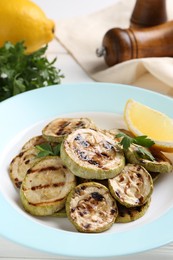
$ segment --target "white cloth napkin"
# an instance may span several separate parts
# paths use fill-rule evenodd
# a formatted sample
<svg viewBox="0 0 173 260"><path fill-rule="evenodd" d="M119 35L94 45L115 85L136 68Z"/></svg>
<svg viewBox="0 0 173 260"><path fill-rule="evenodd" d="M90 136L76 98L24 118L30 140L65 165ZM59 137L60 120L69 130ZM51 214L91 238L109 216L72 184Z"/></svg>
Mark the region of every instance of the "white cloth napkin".
<svg viewBox="0 0 173 260"><path fill-rule="evenodd" d="M94 81L127 84L137 86L165 94L173 97L173 58L166 57L162 58L149 58L135 59L120 63L109 68L105 63L104 58L98 58L96 55L96 49L101 46L103 37L108 30L115 27L128 28L129 26L129 20L135 4L135 0L121 0L115 4L105 9L89 15L80 17L57 21L56 39L61 43L80 65ZM171 20L173 16L173 0L167 0L167 7L168 19Z"/></svg>

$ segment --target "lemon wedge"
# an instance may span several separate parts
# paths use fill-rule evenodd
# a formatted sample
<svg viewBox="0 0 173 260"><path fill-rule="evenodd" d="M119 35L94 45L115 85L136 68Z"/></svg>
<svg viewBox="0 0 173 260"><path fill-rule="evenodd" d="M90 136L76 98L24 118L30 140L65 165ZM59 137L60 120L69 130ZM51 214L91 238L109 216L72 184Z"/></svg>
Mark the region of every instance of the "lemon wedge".
<svg viewBox="0 0 173 260"><path fill-rule="evenodd" d="M169 152L173 152L173 119L169 117L165 114L158 111L140 103L132 99L129 99L126 103L124 111L124 117L125 123L126 123L129 130L136 136L142 135L146 135L150 138L155 142L154 146L162 151Z"/></svg>

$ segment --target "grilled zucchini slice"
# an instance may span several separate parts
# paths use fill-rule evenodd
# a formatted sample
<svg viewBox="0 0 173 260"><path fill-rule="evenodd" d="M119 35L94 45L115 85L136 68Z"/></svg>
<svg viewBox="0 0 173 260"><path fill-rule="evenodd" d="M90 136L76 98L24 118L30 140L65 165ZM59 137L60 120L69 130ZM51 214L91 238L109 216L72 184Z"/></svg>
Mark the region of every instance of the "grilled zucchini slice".
<svg viewBox="0 0 173 260"><path fill-rule="evenodd" d="M140 146L135 144L131 144L129 148L124 150L125 155L129 163L133 163L141 165L151 172L164 173L168 173L172 171L173 167L171 162L161 151L154 149L147 150L147 152L150 152L154 158L154 160L151 160L148 158L143 157L138 148L142 146ZM146 149L148 148L142 147L142 149Z"/></svg>
<svg viewBox="0 0 173 260"><path fill-rule="evenodd" d="M52 216L61 218L62 217L67 217L66 210L64 206L63 208L53 213Z"/></svg>
<svg viewBox="0 0 173 260"><path fill-rule="evenodd" d="M76 228L78 231L91 233L94 232L101 232L106 230L110 228L114 223L118 213L116 202L111 195L108 189L104 185L94 182L89 182L80 184L73 189L69 194L67 198L66 205L66 210L67 216L71 222Z"/></svg>
<svg viewBox="0 0 173 260"><path fill-rule="evenodd" d="M115 221L117 223L126 223L134 221L144 216L148 209L149 208L151 199L149 199L145 204L137 207L134 207L128 208L117 202L118 210L118 215Z"/></svg>
<svg viewBox="0 0 173 260"><path fill-rule="evenodd" d="M108 179L99 180L97 179L85 179L78 177L77 178L77 185L82 183L91 182L97 182L107 187L108 189Z"/></svg>
<svg viewBox="0 0 173 260"><path fill-rule="evenodd" d="M120 137L117 138L116 135L120 134L118 133L123 133L131 137L135 137L134 136L129 130L123 129L122 128L120 129L114 128L106 131L110 132L108 133L110 134L114 137L113 138L117 139L119 142L122 138Z"/></svg>
<svg viewBox="0 0 173 260"><path fill-rule="evenodd" d="M95 128L95 124L88 118L58 118L52 121L47 125L43 128L42 133L44 137L47 141L54 142L62 142L62 141L64 138L65 137L73 131L80 128Z"/></svg>
<svg viewBox="0 0 173 260"><path fill-rule="evenodd" d="M43 143L47 142L43 136L41 135L37 136L35 136L30 139L23 145L22 150L23 151L24 151L33 147L37 145L39 145Z"/></svg>
<svg viewBox="0 0 173 260"><path fill-rule="evenodd" d="M20 188L22 182L25 176L28 169L35 163L41 159L37 157L38 151L35 147L32 147L28 149L20 152L18 155L13 158L11 162L9 167L9 171L10 177L12 181L16 188Z"/></svg>
<svg viewBox="0 0 173 260"><path fill-rule="evenodd" d="M26 211L33 215L42 216L51 215L61 209L65 206L66 197L70 191L76 184L75 176L71 172L71 171L64 166L59 156L48 156L43 158L28 170L26 175L22 183L20 190L20 195L22 203Z"/></svg>
<svg viewBox="0 0 173 260"><path fill-rule="evenodd" d="M125 160L123 152L121 148L116 141L104 134L100 131L92 129L78 129L67 136L67 137L61 145L60 155L64 164L77 176L81 177L85 179L104 179L111 178L115 176L123 169L125 164Z"/></svg>
<svg viewBox="0 0 173 260"><path fill-rule="evenodd" d="M108 183L110 191L113 197L121 204L127 207L131 207L140 206L146 203L150 197L153 191L153 182L152 178L148 172L145 168L139 165L129 164L127 164L119 175L114 177L114 178L108 180Z"/></svg>
<svg viewBox="0 0 173 260"><path fill-rule="evenodd" d="M157 172L149 172L153 180L153 184L154 183L158 180L161 175L161 173Z"/></svg>

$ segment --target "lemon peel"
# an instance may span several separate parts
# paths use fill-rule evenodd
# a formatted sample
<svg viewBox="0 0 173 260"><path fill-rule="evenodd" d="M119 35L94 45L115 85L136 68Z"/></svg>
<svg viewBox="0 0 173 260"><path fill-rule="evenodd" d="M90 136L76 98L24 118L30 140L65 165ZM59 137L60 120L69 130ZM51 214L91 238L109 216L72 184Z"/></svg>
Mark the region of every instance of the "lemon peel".
<svg viewBox="0 0 173 260"><path fill-rule="evenodd" d="M126 103L124 110L124 119L126 124L128 128L135 136L146 135L154 141L155 143L154 147L166 152L173 152L173 119L169 117L165 114L158 111L150 107L140 103L132 99L129 99Z"/></svg>
<svg viewBox="0 0 173 260"><path fill-rule="evenodd" d="M8 41L14 44L18 42L24 41L27 48L26 51L28 53L34 52L52 40L54 37L55 24L52 20L48 19L40 7L31 1L29 0L12 0L8 1L4 0L0 0L0 47L4 45L4 43Z"/></svg>

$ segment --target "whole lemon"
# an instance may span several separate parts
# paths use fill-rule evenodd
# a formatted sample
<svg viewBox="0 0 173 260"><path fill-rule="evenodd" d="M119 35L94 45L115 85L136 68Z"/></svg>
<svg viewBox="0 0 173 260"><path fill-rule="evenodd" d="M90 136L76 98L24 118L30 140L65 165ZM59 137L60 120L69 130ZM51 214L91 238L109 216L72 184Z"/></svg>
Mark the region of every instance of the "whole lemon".
<svg viewBox="0 0 173 260"><path fill-rule="evenodd" d="M25 46L27 47L26 52L29 53L33 52L39 49L42 45L46 44L52 40L54 36L54 28L55 26L53 21L47 18L43 11L36 4L29 0L0 0L0 47L3 46L6 41L10 41L14 44L17 42L24 41Z"/></svg>

